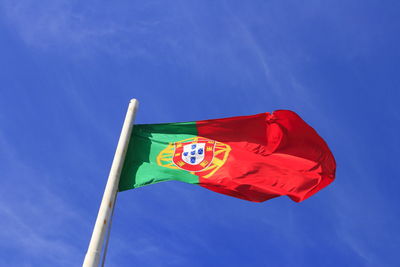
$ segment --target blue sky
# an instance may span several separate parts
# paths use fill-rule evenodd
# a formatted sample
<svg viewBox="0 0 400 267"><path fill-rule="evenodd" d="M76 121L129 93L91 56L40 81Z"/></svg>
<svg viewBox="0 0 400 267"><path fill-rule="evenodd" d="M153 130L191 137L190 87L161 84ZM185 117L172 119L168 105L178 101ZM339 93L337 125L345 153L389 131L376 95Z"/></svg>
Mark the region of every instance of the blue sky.
<svg viewBox="0 0 400 267"><path fill-rule="evenodd" d="M118 197L106 266L398 266L400 208L398 157L400 150L398 135L400 127L399 1L346 0L326 1L140 1L2 0L0 6L0 266L80 266L85 254L129 100L136 97L140 102L136 123L152 123L186 121L252 114L280 109L293 109L319 132L329 145L337 160L337 179L332 185L299 205L284 197L257 204L214 193L196 186L175 182L167 182L121 193Z"/></svg>

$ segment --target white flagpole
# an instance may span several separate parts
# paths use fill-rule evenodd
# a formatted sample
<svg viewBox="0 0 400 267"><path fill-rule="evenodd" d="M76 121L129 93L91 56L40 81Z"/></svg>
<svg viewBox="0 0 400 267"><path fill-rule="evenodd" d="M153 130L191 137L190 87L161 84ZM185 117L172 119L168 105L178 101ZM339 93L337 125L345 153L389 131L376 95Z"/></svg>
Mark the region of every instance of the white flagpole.
<svg viewBox="0 0 400 267"><path fill-rule="evenodd" d="M131 99L122 129L113 161L101 203L88 249L83 263L83 267L98 267L105 235L110 222L110 218L113 210L118 188L120 176L126 153L128 146L133 124L138 106L138 101L135 99Z"/></svg>

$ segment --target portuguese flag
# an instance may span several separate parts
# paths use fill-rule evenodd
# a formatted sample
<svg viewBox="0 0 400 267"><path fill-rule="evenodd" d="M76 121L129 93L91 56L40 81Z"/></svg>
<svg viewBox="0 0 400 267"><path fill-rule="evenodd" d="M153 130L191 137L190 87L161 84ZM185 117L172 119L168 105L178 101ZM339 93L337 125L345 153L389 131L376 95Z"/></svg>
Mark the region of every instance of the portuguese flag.
<svg viewBox="0 0 400 267"><path fill-rule="evenodd" d="M192 122L134 125L119 183L119 192L164 181L174 180L198 185L216 192L255 202L260 202L276 197L285 195L297 202L304 200L328 185L334 180L336 166L334 158L327 145L317 132L299 117L296 113L286 110L279 110L272 113L263 113L255 115Z"/></svg>

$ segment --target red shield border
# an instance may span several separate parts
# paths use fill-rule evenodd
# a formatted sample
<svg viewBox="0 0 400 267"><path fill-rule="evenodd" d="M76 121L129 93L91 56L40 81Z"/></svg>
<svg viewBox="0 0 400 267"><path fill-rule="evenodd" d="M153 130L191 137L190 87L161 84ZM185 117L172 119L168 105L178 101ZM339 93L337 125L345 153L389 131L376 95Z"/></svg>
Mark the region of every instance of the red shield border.
<svg viewBox="0 0 400 267"><path fill-rule="evenodd" d="M199 139L189 142L175 142L174 144L175 150L174 148L173 162L177 167L188 171L195 172L201 171L208 167L211 163L214 157L215 141L213 140L208 139L204 138L197 138ZM182 160L183 146L190 144L194 144L192 143L205 143L204 159L196 165L192 165L187 163Z"/></svg>

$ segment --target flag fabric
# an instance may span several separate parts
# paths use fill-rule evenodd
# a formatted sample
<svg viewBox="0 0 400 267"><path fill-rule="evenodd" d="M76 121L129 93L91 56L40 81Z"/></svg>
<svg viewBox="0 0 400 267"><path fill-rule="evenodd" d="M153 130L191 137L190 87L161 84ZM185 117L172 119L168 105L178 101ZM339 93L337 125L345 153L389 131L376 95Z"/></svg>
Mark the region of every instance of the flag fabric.
<svg viewBox="0 0 400 267"><path fill-rule="evenodd" d="M336 167L334 157L324 140L318 135L316 131L300 118L296 113L286 110L279 110L272 113L264 113L248 116L179 123L148 124L134 125L119 183L119 192L164 181L174 180L199 185L210 190L220 193L255 202L261 202L276 197L285 195L297 202L304 200L328 185L334 180Z"/></svg>

